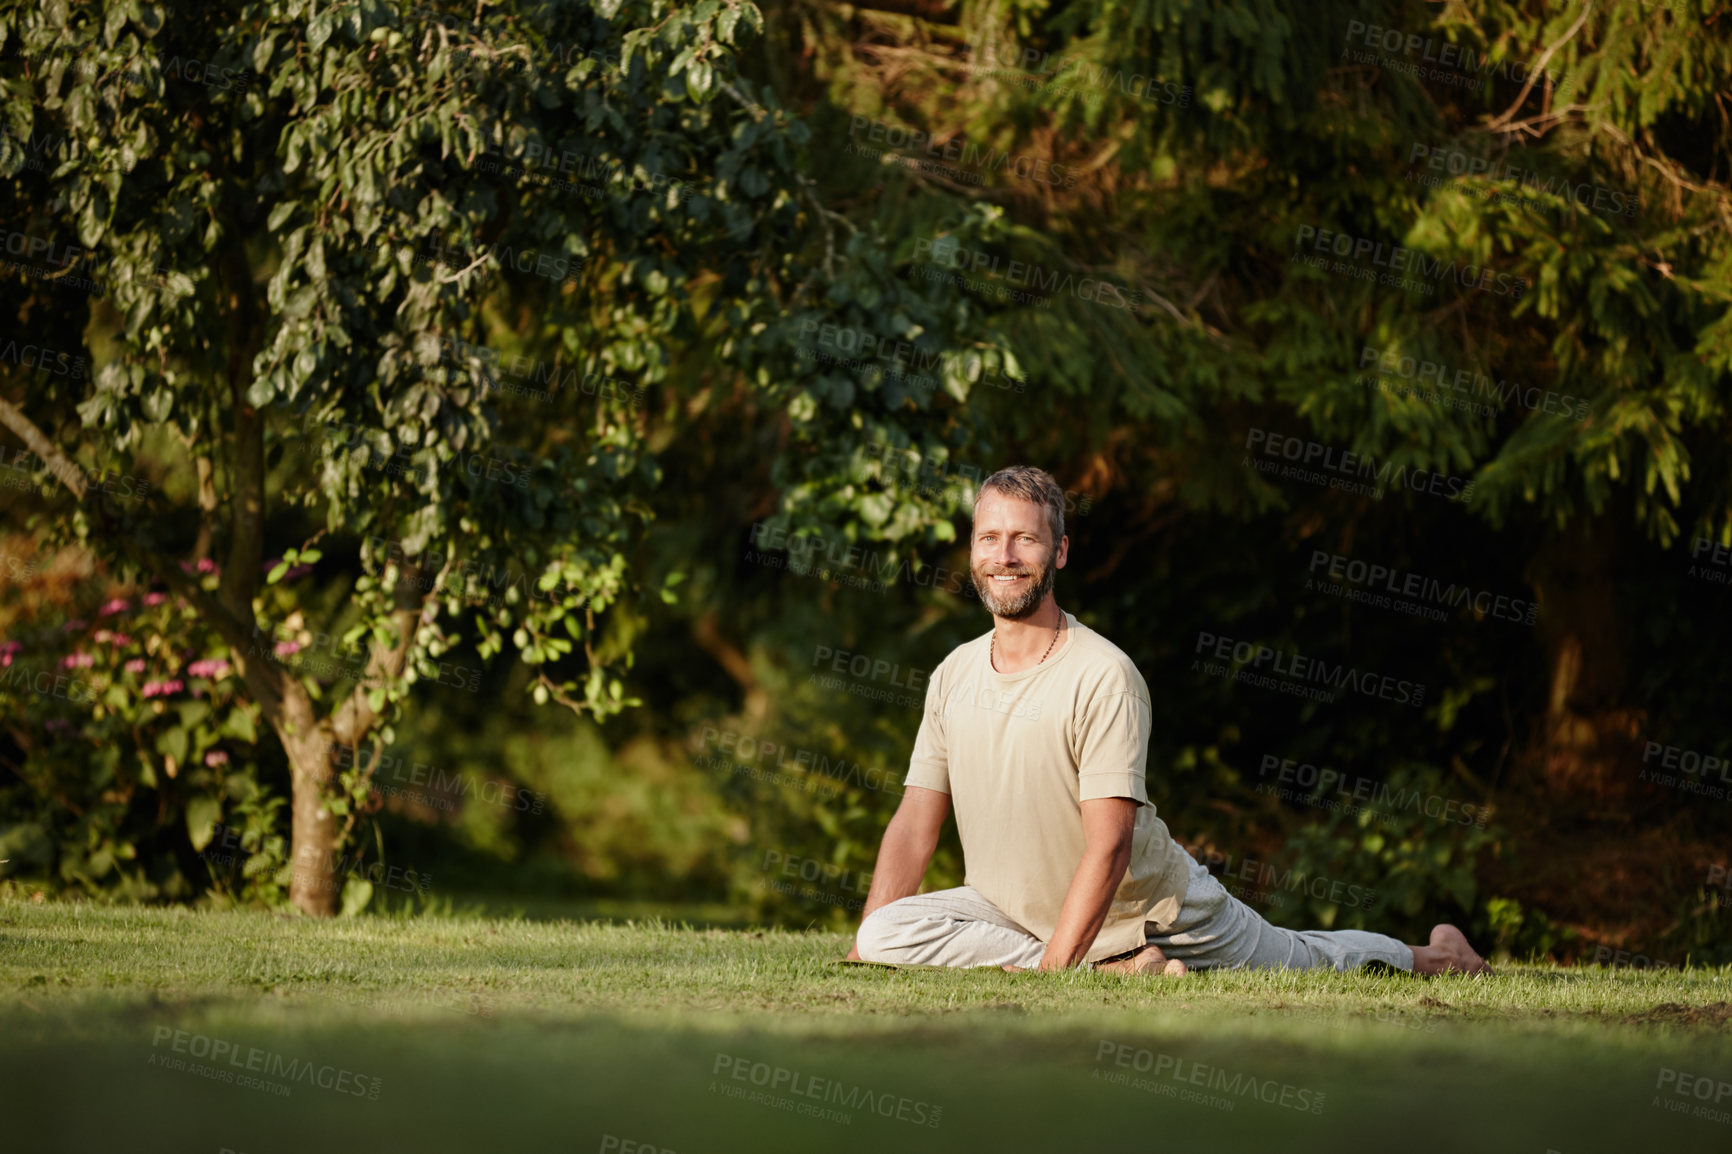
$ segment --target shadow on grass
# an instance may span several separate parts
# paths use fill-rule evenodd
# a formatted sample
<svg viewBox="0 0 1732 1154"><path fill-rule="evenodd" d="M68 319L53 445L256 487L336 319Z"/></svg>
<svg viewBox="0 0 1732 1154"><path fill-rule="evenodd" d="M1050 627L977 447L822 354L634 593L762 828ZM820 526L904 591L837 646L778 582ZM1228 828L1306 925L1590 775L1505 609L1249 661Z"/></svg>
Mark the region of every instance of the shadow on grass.
<svg viewBox="0 0 1732 1154"><path fill-rule="evenodd" d="M0 1083L42 1140L18 1148L300 1151L601 1150L610 1137L677 1152L795 1150L1150 1150L1154 1133L1163 1147L1338 1152L1392 1139L1418 1149L1613 1149L1724 1150L1732 1128L1654 1106L1656 1071L1696 1059L1675 1042L1587 1050L1560 1040L1481 1030L1434 1035L1323 1023L1279 1039L1214 1016L1039 1029L1014 1001L857 1037L838 1032L798 1036L726 1022L660 1028L610 1014L552 1022L524 1013L403 1023L264 1022L207 999L158 1005L113 1018L105 1035L58 1041L51 1011L31 1029L14 1010L0 1045Z"/></svg>

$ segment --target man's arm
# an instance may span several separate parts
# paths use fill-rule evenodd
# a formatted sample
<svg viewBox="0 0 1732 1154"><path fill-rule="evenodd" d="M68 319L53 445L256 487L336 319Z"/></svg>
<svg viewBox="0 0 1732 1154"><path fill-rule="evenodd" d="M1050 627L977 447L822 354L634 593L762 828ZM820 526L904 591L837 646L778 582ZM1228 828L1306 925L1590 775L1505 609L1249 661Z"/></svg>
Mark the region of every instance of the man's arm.
<svg viewBox="0 0 1732 1154"><path fill-rule="evenodd" d="M909 785L896 812L887 826L877 857L872 883L862 911L862 921L879 907L917 893L933 854L951 806L950 794L940 791ZM860 960L856 944L852 944L846 960Z"/></svg>
<svg viewBox="0 0 1732 1154"><path fill-rule="evenodd" d="M1038 968L1042 970L1069 969L1084 959L1104 923L1113 897L1130 866L1136 814L1140 804L1132 798L1110 797L1081 801L1081 815L1085 840L1085 850L1072 879L1058 921Z"/></svg>

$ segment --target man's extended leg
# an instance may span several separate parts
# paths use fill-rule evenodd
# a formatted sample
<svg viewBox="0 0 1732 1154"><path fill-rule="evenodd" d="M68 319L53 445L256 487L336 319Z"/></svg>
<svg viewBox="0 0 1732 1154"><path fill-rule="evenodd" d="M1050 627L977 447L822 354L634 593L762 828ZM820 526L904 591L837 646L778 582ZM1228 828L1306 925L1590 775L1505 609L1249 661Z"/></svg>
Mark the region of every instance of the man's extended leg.
<svg viewBox="0 0 1732 1154"><path fill-rule="evenodd" d="M861 923L856 938L856 948L861 960L899 964L921 964L963 967L1015 965L1031 969L1039 964L1046 944L1011 919L971 887L965 886L902 898L878 908Z"/></svg>
<svg viewBox="0 0 1732 1154"><path fill-rule="evenodd" d="M1192 968L1331 968L1349 971L1376 960L1405 971L1426 974L1456 970L1475 973L1485 966L1455 927L1438 926L1428 946L1411 947L1385 935L1356 930L1300 931L1273 926L1229 892L1193 857L1187 894L1175 924L1158 930L1151 923L1147 938L1170 958L1179 959Z"/></svg>

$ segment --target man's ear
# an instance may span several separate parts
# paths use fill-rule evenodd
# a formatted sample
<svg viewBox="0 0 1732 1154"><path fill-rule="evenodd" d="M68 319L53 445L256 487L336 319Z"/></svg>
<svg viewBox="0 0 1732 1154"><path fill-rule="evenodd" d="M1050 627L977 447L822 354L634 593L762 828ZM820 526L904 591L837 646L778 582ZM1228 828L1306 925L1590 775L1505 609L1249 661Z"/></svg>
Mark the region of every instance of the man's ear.
<svg viewBox="0 0 1732 1154"><path fill-rule="evenodd" d="M1068 558L1068 535L1061 538L1055 556L1054 566L1056 570L1064 568Z"/></svg>

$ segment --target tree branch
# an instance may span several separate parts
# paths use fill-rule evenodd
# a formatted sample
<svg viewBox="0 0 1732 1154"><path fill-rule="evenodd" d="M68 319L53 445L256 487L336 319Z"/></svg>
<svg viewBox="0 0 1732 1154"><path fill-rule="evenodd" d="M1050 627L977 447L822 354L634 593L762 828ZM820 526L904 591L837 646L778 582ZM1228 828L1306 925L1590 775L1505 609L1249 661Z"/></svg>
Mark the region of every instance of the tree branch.
<svg viewBox="0 0 1732 1154"><path fill-rule="evenodd" d="M768 695L757 679L745 654L722 633L717 616L713 611L705 611L692 622L692 636L699 646L715 660L742 689L746 714L756 720L760 720L768 713Z"/></svg>
<svg viewBox="0 0 1732 1154"><path fill-rule="evenodd" d="M394 610L390 619L398 634L397 644L390 649L370 644L367 668L361 680L332 715L329 725L333 739L342 744L356 747L377 721L378 715L368 700L368 689L383 681L393 680L401 675L416 639L426 601L432 594L421 589L422 566L402 561L394 593Z"/></svg>
<svg viewBox="0 0 1732 1154"><path fill-rule="evenodd" d="M861 13L883 13L917 20L932 25L955 25L959 23L959 10L947 0L875 0L875 2L837 5L837 12L845 18Z"/></svg>
<svg viewBox="0 0 1732 1154"><path fill-rule="evenodd" d="M23 412L4 399L0 397L0 422L20 437L34 454L43 459L50 469L81 503L85 500L88 487L88 479L81 468L64 455Z"/></svg>
<svg viewBox="0 0 1732 1154"><path fill-rule="evenodd" d="M1488 128L1499 129L1509 123L1522 106L1553 55L1579 31L1592 11L1595 4L1589 0L1581 14L1569 30L1562 37L1547 48L1529 72L1528 79L1512 104L1504 113L1488 122Z"/></svg>

